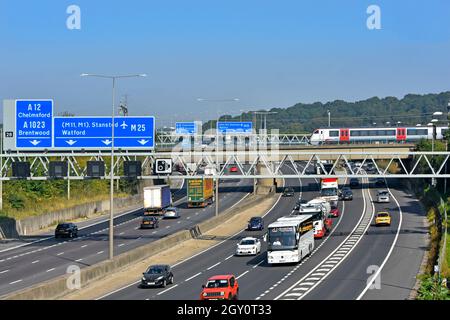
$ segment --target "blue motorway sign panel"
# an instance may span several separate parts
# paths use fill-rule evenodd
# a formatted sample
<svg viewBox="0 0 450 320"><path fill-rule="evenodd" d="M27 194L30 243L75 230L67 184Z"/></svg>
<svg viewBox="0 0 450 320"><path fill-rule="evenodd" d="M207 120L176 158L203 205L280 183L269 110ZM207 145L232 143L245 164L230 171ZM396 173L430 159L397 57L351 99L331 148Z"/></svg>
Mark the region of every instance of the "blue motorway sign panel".
<svg viewBox="0 0 450 320"><path fill-rule="evenodd" d="M177 122L175 128L175 134L183 135L184 134L192 135L197 133L197 124L194 122Z"/></svg>
<svg viewBox="0 0 450 320"><path fill-rule="evenodd" d="M90 148L100 149L105 148L111 148L112 140L112 121L111 117L54 117L54 147L67 149ZM155 144L155 117L114 117L114 148L137 148L141 149L145 148L154 148Z"/></svg>
<svg viewBox="0 0 450 320"><path fill-rule="evenodd" d="M252 122L218 122L218 128L219 132L223 134L228 133L252 133Z"/></svg>
<svg viewBox="0 0 450 320"><path fill-rule="evenodd" d="M52 147L52 128L53 106L53 100L34 100L15 100L15 108L16 148L37 149L48 148Z"/></svg>

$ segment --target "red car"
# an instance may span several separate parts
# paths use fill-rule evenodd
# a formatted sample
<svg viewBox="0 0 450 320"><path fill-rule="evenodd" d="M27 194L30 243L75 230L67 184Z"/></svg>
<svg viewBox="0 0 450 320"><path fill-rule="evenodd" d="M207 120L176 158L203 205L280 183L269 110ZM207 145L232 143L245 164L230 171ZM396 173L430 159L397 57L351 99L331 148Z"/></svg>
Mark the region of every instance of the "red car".
<svg viewBox="0 0 450 320"><path fill-rule="evenodd" d="M237 281L234 275L217 275L208 279L207 284L202 286L202 291L200 295L200 300L237 300L239 292L239 286Z"/></svg>
<svg viewBox="0 0 450 320"><path fill-rule="evenodd" d="M330 214L334 217L339 217L340 213L339 209L337 208L332 208L330 212Z"/></svg>
<svg viewBox="0 0 450 320"><path fill-rule="evenodd" d="M238 172L238 168L235 166L234 166L230 168L230 172Z"/></svg>

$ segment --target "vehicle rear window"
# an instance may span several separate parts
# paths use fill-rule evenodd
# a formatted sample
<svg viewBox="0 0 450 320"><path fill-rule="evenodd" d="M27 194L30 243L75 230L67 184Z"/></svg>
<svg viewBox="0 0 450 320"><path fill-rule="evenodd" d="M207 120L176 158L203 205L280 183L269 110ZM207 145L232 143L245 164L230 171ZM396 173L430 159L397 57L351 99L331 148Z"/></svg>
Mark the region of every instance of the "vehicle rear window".
<svg viewBox="0 0 450 320"><path fill-rule="evenodd" d="M242 245L251 245L255 244L255 241L253 240L243 240L239 243Z"/></svg>
<svg viewBox="0 0 450 320"><path fill-rule="evenodd" d="M378 217L386 217L389 215L386 213L380 213L379 212Z"/></svg>
<svg viewBox="0 0 450 320"><path fill-rule="evenodd" d="M69 228L70 226L70 224L59 224L57 228Z"/></svg>

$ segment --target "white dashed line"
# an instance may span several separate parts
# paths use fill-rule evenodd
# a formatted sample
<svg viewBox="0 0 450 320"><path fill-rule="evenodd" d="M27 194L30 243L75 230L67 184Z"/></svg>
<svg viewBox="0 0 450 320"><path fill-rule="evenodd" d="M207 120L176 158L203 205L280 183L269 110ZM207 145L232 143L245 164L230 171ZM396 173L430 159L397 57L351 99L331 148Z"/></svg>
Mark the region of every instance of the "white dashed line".
<svg viewBox="0 0 450 320"><path fill-rule="evenodd" d="M0 271L0 274L2 274L10 271L8 270L10 269L6 270Z"/></svg>
<svg viewBox="0 0 450 320"><path fill-rule="evenodd" d="M97 252L97 254L101 254L105 252L104 251L101 251Z"/></svg>
<svg viewBox="0 0 450 320"><path fill-rule="evenodd" d="M81 246L81 248L83 248L87 247L87 243L86 245Z"/></svg>
<svg viewBox="0 0 450 320"><path fill-rule="evenodd" d="M65 252L61 252L56 255L58 256L65 254L63 253Z"/></svg>
<svg viewBox="0 0 450 320"><path fill-rule="evenodd" d="M175 285L169 288L158 293L157 295L160 295L178 286L178 284Z"/></svg>
<svg viewBox="0 0 450 320"><path fill-rule="evenodd" d="M30 263L34 264L37 263L41 260L36 260Z"/></svg>
<svg viewBox="0 0 450 320"><path fill-rule="evenodd" d="M246 271L237 277L235 278L238 279L240 278L249 272L249 270Z"/></svg>
<svg viewBox="0 0 450 320"><path fill-rule="evenodd" d="M19 280L18 280L8 283L11 285L18 283L24 280L21 279Z"/></svg>
<svg viewBox="0 0 450 320"><path fill-rule="evenodd" d="M52 269L49 269L45 272L50 272L55 270L55 268L50 268Z"/></svg>
<svg viewBox="0 0 450 320"><path fill-rule="evenodd" d="M83 258L82 258L75 260L75 262L79 262L83 260Z"/></svg>
<svg viewBox="0 0 450 320"><path fill-rule="evenodd" d="M235 254L231 255L224 259L225 260L227 260L233 257L234 255Z"/></svg>
<svg viewBox="0 0 450 320"><path fill-rule="evenodd" d="M117 246L120 247L124 245L124 243L122 243Z"/></svg>
<svg viewBox="0 0 450 320"><path fill-rule="evenodd" d="M206 269L209 270L210 270L220 264L222 263L220 262L217 263L213 265Z"/></svg>
<svg viewBox="0 0 450 320"><path fill-rule="evenodd" d="M186 279L185 282L186 282L200 275L202 273L200 272L191 277Z"/></svg>

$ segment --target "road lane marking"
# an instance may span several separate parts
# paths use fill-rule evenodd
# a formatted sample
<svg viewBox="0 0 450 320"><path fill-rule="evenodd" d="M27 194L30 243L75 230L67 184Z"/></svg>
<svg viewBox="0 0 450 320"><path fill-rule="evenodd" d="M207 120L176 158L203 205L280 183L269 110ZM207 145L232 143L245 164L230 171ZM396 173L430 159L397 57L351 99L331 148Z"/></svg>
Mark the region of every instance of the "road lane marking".
<svg viewBox="0 0 450 320"><path fill-rule="evenodd" d="M83 248L84 248L88 246L87 244L82 246L80 247Z"/></svg>
<svg viewBox="0 0 450 320"><path fill-rule="evenodd" d="M264 262L264 260L262 260L254 266L252 268L254 269L258 266Z"/></svg>
<svg viewBox="0 0 450 320"><path fill-rule="evenodd" d="M334 258L335 253L340 250L343 244L348 243L349 239L354 236L357 229L364 225L366 231L370 226L370 221L372 221L375 211L375 209L369 189L363 189L362 193L362 197L364 205L363 209L363 213L357 224L344 241L333 251L314 268L307 274L293 285L276 297L275 300L282 299L284 297L293 296L289 292L293 290L293 288L301 286L310 286L307 291L298 296L298 300L301 299L315 288L329 276L350 254L357 246L363 237L365 232L361 233L357 238L353 247L347 251L345 257L341 258ZM329 266L331 267L330 271L319 280L314 283L308 283L304 282L312 273L316 272L318 268ZM366 201L366 195L368 195L369 201ZM340 260L338 261L329 261L331 260ZM327 266L326 263L332 264Z"/></svg>
<svg viewBox="0 0 450 320"><path fill-rule="evenodd" d="M173 289L179 285L177 284L173 286L168 288L168 289L162 291L157 294L158 295L160 295L172 289Z"/></svg>
<svg viewBox="0 0 450 320"><path fill-rule="evenodd" d="M6 270L0 271L0 274L2 274L10 271L8 270L10 269Z"/></svg>
<svg viewBox="0 0 450 320"><path fill-rule="evenodd" d="M124 243L122 243L117 246L120 247L124 245Z"/></svg>
<svg viewBox="0 0 450 320"><path fill-rule="evenodd" d="M240 275L235 278L238 279L240 278L249 272L249 270L246 271Z"/></svg>
<svg viewBox="0 0 450 320"><path fill-rule="evenodd" d="M384 260L376 272L371 278L372 279L369 284L369 281L366 286L359 296L355 300L360 300L365 294L370 287L371 287L373 283L378 277L384 266L392 253L395 246L397 242L400 231L401 230L403 214L401 207L398 201L391 191L390 190L388 186L387 188L388 192L389 192L396 203L397 206L399 210L399 214L400 218L398 227L396 233L396 235L388 253Z"/></svg>
<svg viewBox="0 0 450 320"><path fill-rule="evenodd" d="M97 254L101 254L105 252L104 251L101 251L97 252Z"/></svg>
<svg viewBox="0 0 450 320"><path fill-rule="evenodd" d="M49 269L45 272L50 272L55 270L55 268L50 268L52 269Z"/></svg>
<svg viewBox="0 0 450 320"><path fill-rule="evenodd" d="M220 262L217 263L213 265L206 269L209 270L210 270L216 266L222 263Z"/></svg>
<svg viewBox="0 0 450 320"><path fill-rule="evenodd" d="M83 260L83 258L82 258L75 260L75 262L79 262Z"/></svg>
<svg viewBox="0 0 450 320"><path fill-rule="evenodd" d="M65 252L61 252L56 255L58 256L65 254L63 253Z"/></svg>
<svg viewBox="0 0 450 320"><path fill-rule="evenodd" d="M185 282L189 281L198 276L202 273L200 272L191 277L186 279Z"/></svg>
<svg viewBox="0 0 450 320"><path fill-rule="evenodd" d="M181 261L173 265L172 268L187 262L198 256L215 248L221 245L230 239L240 234L241 233L246 231L246 228L245 228L238 231L234 234L230 236L218 243ZM141 280L133 282L122 287L118 289L112 291L100 297L94 300L100 300L106 297L123 290L141 282ZM270 209L266 211L262 217L264 218L267 215L274 209L282 198L282 195L280 194L275 202ZM232 208L238 204L252 193L247 193L246 195L232 206L229 208ZM232 257L232 255L224 260L226 260ZM187 217L188 220L191 217Z"/></svg>
<svg viewBox="0 0 450 320"><path fill-rule="evenodd" d="M235 255L233 254L224 259L225 261L233 257Z"/></svg>
<svg viewBox="0 0 450 320"><path fill-rule="evenodd" d="M20 279L9 283L11 285L18 283L24 280Z"/></svg>
<svg viewBox="0 0 450 320"><path fill-rule="evenodd" d="M118 234L121 235L122 235L126 232L122 232L120 233Z"/></svg>

